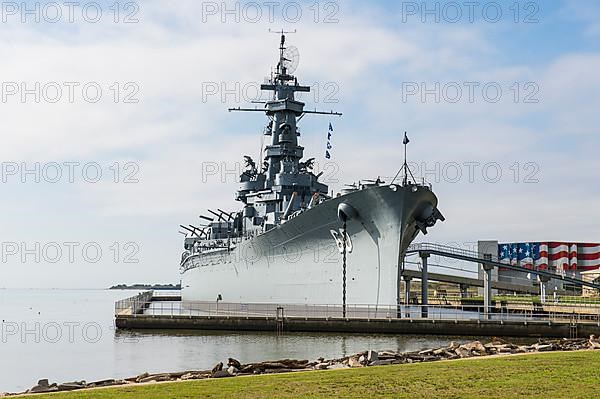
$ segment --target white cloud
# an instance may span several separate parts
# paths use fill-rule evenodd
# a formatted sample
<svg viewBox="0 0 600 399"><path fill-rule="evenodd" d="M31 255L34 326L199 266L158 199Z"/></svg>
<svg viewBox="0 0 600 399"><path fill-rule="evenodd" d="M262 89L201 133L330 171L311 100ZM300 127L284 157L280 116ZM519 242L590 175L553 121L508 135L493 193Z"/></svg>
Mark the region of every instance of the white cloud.
<svg viewBox="0 0 600 399"><path fill-rule="evenodd" d="M493 62L499 51L484 26L394 24L384 8L372 9L342 2L338 24L315 24L308 18L295 25L299 32L288 39L301 50L300 82L334 82L339 86L338 104L325 103L321 94L316 107L344 111L343 119L317 117L302 120L302 139L306 155L322 159L324 128L331 119L335 126L333 157L339 168L333 188L359 179L394 175L402 161L401 136L406 129L411 137L409 158L432 168L436 163L497 162L502 166L505 179L496 184L488 183L479 175L472 184L465 177L455 184L442 180L434 186L447 221L434 229L426 239L444 242L475 241L480 238L600 240L589 217L600 210L592 184L599 164L592 148L597 144L598 77L599 55L591 53L565 54L548 65L527 65L518 60L499 67ZM207 208L236 207L233 197L236 186L232 175L221 176L223 167L236 168L245 153L257 157L263 118L254 114L227 114L227 105L240 106L229 95L225 104L215 95L202 102L203 83L214 82L232 88L237 83L260 82L274 63L278 38L265 30L278 24L222 23L216 20L201 24L201 3L181 2L169 8L157 0L142 4L139 25L79 25L49 31L28 25L8 26L1 37L18 39L17 45L2 40L0 74L4 82L96 81L107 91L99 104L82 102L53 104L10 101L0 108L3 125L0 159L11 161L98 161L104 166L131 161L139 165L139 184L115 184L105 180L92 185L79 182L64 189L28 184L3 199L4 209L22 206L35 208L45 222L37 230L36 240L67 239L71 236L110 241L112 236L141 243L144 264L125 269L109 262L99 266L95 279L103 284L120 280L172 281L176 274L179 246L176 225L198 222L197 216ZM473 103L402 101L402 81L443 82L496 81L506 90L502 102L493 105L479 98ZM72 265L53 266L51 274L39 267L38 285L61 285L72 275L74 287L88 278ZM513 103L509 87L515 82L538 82L540 104ZM109 97L112 82L139 84L138 104L115 104ZM8 217L2 229L21 240L38 223L21 210L20 217ZM510 179L514 162L539 164L539 183L527 185ZM8 285L19 286L28 272L16 267L3 270L2 279ZM216 164L220 170L203 181L202 164ZM37 207L31 197L45 202Z"/></svg>

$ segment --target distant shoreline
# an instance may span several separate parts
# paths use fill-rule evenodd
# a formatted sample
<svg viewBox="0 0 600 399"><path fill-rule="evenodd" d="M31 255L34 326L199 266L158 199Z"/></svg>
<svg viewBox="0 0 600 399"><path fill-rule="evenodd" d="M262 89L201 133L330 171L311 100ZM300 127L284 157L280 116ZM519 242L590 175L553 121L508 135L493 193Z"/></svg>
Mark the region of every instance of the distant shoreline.
<svg viewBox="0 0 600 399"><path fill-rule="evenodd" d="M108 288L110 290L123 290L140 289L163 290L180 290L182 285L178 284L134 284L130 285L124 284L117 284L119 285L114 285Z"/></svg>

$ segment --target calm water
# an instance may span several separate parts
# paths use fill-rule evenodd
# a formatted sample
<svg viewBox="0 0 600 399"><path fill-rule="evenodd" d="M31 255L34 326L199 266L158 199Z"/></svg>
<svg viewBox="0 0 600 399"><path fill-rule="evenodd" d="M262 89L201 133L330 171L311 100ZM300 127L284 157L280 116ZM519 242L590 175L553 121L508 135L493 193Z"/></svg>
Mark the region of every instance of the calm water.
<svg viewBox="0 0 600 399"><path fill-rule="evenodd" d="M368 349L381 350L409 351L445 345L452 341L467 341L472 338L439 336L347 335L333 334L287 334L280 336L270 333L167 331L124 332L114 330L114 301L134 295L135 291L85 290L0 290L0 317L2 321L0 343L0 391L20 391L30 388L41 378L49 378L53 383L84 379L90 381L107 378L125 378L145 372L156 372L211 368L217 363L231 357L247 362L286 358L315 359L321 356L327 358L340 357Z"/></svg>

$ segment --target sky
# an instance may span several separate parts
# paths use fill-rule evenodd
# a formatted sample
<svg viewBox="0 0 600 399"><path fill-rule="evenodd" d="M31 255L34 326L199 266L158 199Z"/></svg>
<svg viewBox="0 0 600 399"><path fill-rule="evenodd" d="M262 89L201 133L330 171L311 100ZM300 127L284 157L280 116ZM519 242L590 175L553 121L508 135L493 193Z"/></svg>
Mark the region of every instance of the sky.
<svg viewBox="0 0 600 399"><path fill-rule="evenodd" d="M593 0L445 2L345 1L301 2L229 2L167 1L119 2L109 1L67 3L59 2L2 3L0 13L0 118L2 122L0 150L0 235L1 251L0 288L101 288L120 283L178 283L182 242L178 224L198 224L206 208L237 209L234 193L243 155L259 156L265 117L258 113L228 113L227 107L245 107L260 96L256 89L276 64L279 36L268 31L288 30L287 41L299 49L298 80L314 90L301 98L309 109L342 111L343 117L308 116L299 124L306 157L314 157L326 183L334 190L361 179L393 177L403 163L402 137L406 130L409 137L408 158L415 174L431 182L446 220L418 240L471 248L477 240L600 242L598 169L600 89L600 5ZM324 160L328 123L334 125L332 159Z"/></svg>

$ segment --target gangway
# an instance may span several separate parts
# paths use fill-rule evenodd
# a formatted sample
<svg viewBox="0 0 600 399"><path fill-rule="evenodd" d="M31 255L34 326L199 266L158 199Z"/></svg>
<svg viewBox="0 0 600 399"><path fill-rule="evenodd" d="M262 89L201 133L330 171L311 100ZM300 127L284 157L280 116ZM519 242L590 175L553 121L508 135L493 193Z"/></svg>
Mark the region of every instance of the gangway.
<svg viewBox="0 0 600 399"><path fill-rule="evenodd" d="M438 273L434 273L428 272L429 280L458 285L462 287L484 287L483 281L477 278ZM492 281L492 289L523 293L524 294L535 295L539 295L539 287L530 283L526 285L507 281ZM402 276L405 280L420 279L421 277L421 271L408 269L405 268L402 272ZM410 301L406 300L406 304Z"/></svg>

